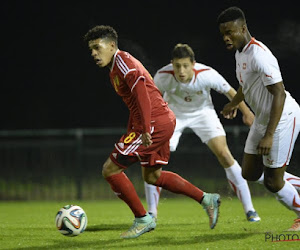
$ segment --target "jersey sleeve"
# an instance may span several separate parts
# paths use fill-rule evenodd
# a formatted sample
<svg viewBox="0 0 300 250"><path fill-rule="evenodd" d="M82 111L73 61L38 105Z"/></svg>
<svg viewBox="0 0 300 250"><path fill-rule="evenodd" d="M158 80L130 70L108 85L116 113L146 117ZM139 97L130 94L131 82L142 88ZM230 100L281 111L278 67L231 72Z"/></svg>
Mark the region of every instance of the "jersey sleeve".
<svg viewBox="0 0 300 250"><path fill-rule="evenodd" d="M224 94L228 92L231 88L230 84L226 81L224 77L217 72L217 71L212 68L210 70L203 72L202 78L203 77L207 79L203 82L206 82L206 86L222 94Z"/></svg>
<svg viewBox="0 0 300 250"><path fill-rule="evenodd" d="M254 71L259 73L263 82L264 86L275 84L282 81L282 78L280 70L277 59L276 59L272 53L268 53L264 51L259 51L261 52L256 53L252 61L252 66Z"/></svg>
<svg viewBox="0 0 300 250"><path fill-rule="evenodd" d="M146 132L150 133L151 127L150 129L151 117L151 103L149 95L146 87L145 78L138 70L133 70L135 71L132 71L126 75L125 80L127 84L131 89L132 94L135 98L138 109L141 116L142 123L143 129L143 133L147 133Z"/></svg>

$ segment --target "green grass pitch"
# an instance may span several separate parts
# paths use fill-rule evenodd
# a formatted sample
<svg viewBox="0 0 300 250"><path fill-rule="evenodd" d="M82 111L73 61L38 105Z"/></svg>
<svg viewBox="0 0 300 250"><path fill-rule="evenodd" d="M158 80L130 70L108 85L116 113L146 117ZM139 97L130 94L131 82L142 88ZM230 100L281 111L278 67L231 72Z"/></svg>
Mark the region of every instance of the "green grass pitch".
<svg viewBox="0 0 300 250"><path fill-rule="evenodd" d="M222 197L219 220L215 229L211 230L208 224L208 218L202 207L192 200L184 197L176 199L172 198L167 199L162 197L159 206L159 215L156 229L137 238L126 240L119 237L120 233L126 230L132 225L133 217L128 207L121 201L117 199L101 201L68 201L42 202L38 201L8 202L0 201L0 249L35 249L39 250L48 249L143 249L253 249L300 249L300 241L287 241L291 238L295 239L300 238L300 232L296 233L285 232L292 224L296 216L293 212L288 210L271 195L264 197L254 197L253 202L262 220L258 223L247 223L241 204L236 198ZM81 206L87 214L88 224L86 231L81 235L74 237L67 237L60 234L56 228L54 222L56 212L65 204L75 204Z"/></svg>

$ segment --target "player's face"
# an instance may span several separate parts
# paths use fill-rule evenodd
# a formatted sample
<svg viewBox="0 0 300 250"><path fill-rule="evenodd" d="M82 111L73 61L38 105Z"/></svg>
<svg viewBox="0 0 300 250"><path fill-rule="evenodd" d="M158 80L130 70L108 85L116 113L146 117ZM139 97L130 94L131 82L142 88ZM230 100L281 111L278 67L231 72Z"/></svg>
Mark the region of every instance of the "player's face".
<svg viewBox="0 0 300 250"><path fill-rule="evenodd" d="M193 69L195 62L191 62L191 59L189 58L174 58L172 61L174 71L176 79L183 83L189 83L193 77L194 73Z"/></svg>
<svg viewBox="0 0 300 250"><path fill-rule="evenodd" d="M223 42L224 40L227 49L230 50L242 50L245 45L246 45L245 39L246 29L247 31L246 25L242 22L238 20L234 20L236 21L225 22L227 23L221 23L219 26L220 32L223 37Z"/></svg>
<svg viewBox="0 0 300 250"><path fill-rule="evenodd" d="M89 41L89 48L91 52L91 56L93 57L96 64L100 67L110 66L112 63L113 56L116 50L116 47L114 42L99 38L99 39Z"/></svg>

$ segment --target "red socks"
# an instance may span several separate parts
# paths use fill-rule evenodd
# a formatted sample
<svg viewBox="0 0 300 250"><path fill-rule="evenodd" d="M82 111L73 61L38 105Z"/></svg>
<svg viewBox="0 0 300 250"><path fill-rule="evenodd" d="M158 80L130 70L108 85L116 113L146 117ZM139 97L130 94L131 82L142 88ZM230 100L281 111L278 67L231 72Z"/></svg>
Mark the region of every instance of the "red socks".
<svg viewBox="0 0 300 250"><path fill-rule="evenodd" d="M201 201L203 197L203 191L196 187L192 184L177 174L167 171L162 171L160 176L156 182L155 185L163 188L174 193L181 194L185 195L197 201L197 202L201 202Z"/></svg>
<svg viewBox="0 0 300 250"><path fill-rule="evenodd" d="M136 217L141 217L145 215L146 211L143 206L140 200L132 183L125 174L126 173L122 173L116 174L106 178L107 181L110 185L112 189L118 197L124 201L130 208ZM166 171L162 171L160 176L156 182L155 185L163 188L174 193L181 194L185 195L197 201L197 202L201 202L203 195L203 191L196 187L192 184L178 175L172 172Z"/></svg>
<svg viewBox="0 0 300 250"><path fill-rule="evenodd" d="M112 189L118 197L124 201L130 208L136 217L141 217L145 215L146 211L143 206L140 200L132 183L128 178L125 173L121 172L123 173L116 174L106 178Z"/></svg>

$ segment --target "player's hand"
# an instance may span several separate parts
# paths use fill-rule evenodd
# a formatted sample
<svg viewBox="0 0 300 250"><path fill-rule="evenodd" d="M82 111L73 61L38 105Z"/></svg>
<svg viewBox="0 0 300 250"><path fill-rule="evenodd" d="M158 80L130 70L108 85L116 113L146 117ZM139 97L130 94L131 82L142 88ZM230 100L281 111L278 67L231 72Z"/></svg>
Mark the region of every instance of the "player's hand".
<svg viewBox="0 0 300 250"><path fill-rule="evenodd" d="M146 147L148 147L153 143L151 139L152 139L151 135L147 132L145 133L143 133L142 136L142 144Z"/></svg>
<svg viewBox="0 0 300 250"><path fill-rule="evenodd" d="M257 147L258 154L263 155L268 155L272 146L273 141L273 137L269 136L264 136L259 143Z"/></svg>
<svg viewBox="0 0 300 250"><path fill-rule="evenodd" d="M222 114L224 118L228 119L232 119L236 117L237 113L238 106L234 106L230 103L227 103L224 107L222 111L221 110L221 114Z"/></svg>
<svg viewBox="0 0 300 250"><path fill-rule="evenodd" d="M251 111L246 114L243 114L243 115L242 119L244 124L250 127L253 123L254 121L255 116L254 115Z"/></svg>

